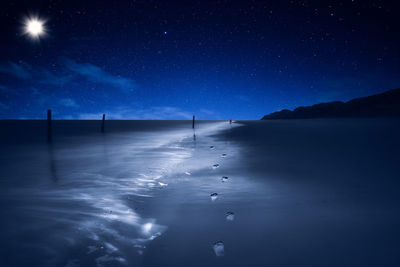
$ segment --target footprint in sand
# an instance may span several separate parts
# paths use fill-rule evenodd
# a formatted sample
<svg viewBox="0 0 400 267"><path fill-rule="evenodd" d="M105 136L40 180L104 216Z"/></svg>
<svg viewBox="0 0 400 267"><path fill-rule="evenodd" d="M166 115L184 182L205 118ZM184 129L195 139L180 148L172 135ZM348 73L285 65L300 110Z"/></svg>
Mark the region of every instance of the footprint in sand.
<svg viewBox="0 0 400 267"><path fill-rule="evenodd" d="M221 181L224 182L228 181L228 177L226 176L222 176Z"/></svg>
<svg viewBox="0 0 400 267"><path fill-rule="evenodd" d="M216 256L224 256L224 243L221 241L217 241L219 242L214 243L213 247L214 253L215 251Z"/></svg>
<svg viewBox="0 0 400 267"><path fill-rule="evenodd" d="M226 220L229 221L233 221L234 220L234 216L235 216L233 212L229 211L226 213Z"/></svg>
<svg viewBox="0 0 400 267"><path fill-rule="evenodd" d="M214 149L214 146L210 146L210 149Z"/></svg>
<svg viewBox="0 0 400 267"><path fill-rule="evenodd" d="M218 198L218 194L216 193L212 193L210 196L212 201L214 201Z"/></svg>
<svg viewBox="0 0 400 267"><path fill-rule="evenodd" d="M220 156L222 157L223 157L223 158L227 156L228 155L224 153Z"/></svg>
<svg viewBox="0 0 400 267"><path fill-rule="evenodd" d="M219 164L214 164L213 167L213 169L215 169L219 167Z"/></svg>

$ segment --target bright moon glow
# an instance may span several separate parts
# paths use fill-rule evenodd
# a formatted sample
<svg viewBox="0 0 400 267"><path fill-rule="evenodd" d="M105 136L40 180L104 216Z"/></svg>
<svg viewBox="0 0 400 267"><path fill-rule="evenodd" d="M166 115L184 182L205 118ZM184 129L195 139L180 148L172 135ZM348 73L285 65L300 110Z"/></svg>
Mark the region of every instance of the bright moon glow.
<svg viewBox="0 0 400 267"><path fill-rule="evenodd" d="M29 17L31 18L26 18L24 23L25 29L25 34L28 34L31 38L35 39L39 39L39 37L44 35L46 34L45 25L44 27L45 22L37 17Z"/></svg>
<svg viewBox="0 0 400 267"><path fill-rule="evenodd" d="M30 21L27 26L27 29L30 34L36 36L41 34L42 32L43 34L43 26L42 22L35 20L31 21Z"/></svg>

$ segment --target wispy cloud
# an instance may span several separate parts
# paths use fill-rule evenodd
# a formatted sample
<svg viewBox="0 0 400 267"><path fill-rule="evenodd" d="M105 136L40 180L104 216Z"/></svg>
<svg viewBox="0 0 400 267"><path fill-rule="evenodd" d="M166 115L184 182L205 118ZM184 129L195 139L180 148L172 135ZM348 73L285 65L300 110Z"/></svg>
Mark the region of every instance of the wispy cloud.
<svg viewBox="0 0 400 267"><path fill-rule="evenodd" d="M13 76L17 78L24 79L28 79L32 77L32 74L31 76L29 65L23 62L20 62L19 64L12 62L6 62L8 63L4 63L0 64L0 73L8 74Z"/></svg>
<svg viewBox="0 0 400 267"><path fill-rule="evenodd" d="M58 101L60 105L64 106L65 107L78 108L79 106L74 99L70 98L63 98Z"/></svg>
<svg viewBox="0 0 400 267"><path fill-rule="evenodd" d="M56 75L49 71L45 69L39 69L41 70L37 73L38 79L39 77L38 81L43 84L56 85L63 85L69 82L74 78L73 75L67 74L60 75Z"/></svg>
<svg viewBox="0 0 400 267"><path fill-rule="evenodd" d="M160 120L173 120L180 119L184 120L192 118L192 114L188 112L175 107L163 106L161 107L156 107L145 109L133 109L125 107L118 107L114 109L105 111L107 118L112 119L131 119ZM102 117L103 112L95 112L93 113L84 113L77 115L77 119L98 119Z"/></svg>
<svg viewBox="0 0 400 267"><path fill-rule="evenodd" d="M119 76L113 75L105 71L101 68L95 65L88 63L78 63L70 59L66 59L65 64L66 68L76 74L82 76L91 82L103 84L112 86L119 89L126 91L132 91L136 86L135 82L131 79Z"/></svg>
<svg viewBox="0 0 400 267"><path fill-rule="evenodd" d="M92 113L81 113L71 117L72 116L66 116L62 119L70 119L87 120L98 120L102 118L102 114L104 113L97 112L99 113L94 112ZM118 117L117 117L107 116L107 119L122 119ZM105 113L108 114L110 113Z"/></svg>
<svg viewBox="0 0 400 267"><path fill-rule="evenodd" d="M51 102L51 96L47 95L49 94L42 93L39 89L35 88L32 88L32 95L33 97L39 105L43 105L48 103Z"/></svg>
<svg viewBox="0 0 400 267"><path fill-rule="evenodd" d="M21 61L17 63L13 62L9 62L0 64L0 73L2 73L13 76L17 78L25 80L30 80L28 79L34 80L39 83L46 84L58 85L68 81L72 79L70 75L63 76L65 75L58 76L43 68L34 68L26 62Z"/></svg>
<svg viewBox="0 0 400 267"><path fill-rule="evenodd" d="M36 99L36 103L42 106L52 107L53 106L70 108L74 108L75 109L80 107L80 105L73 98L67 97L60 97L52 95L49 95L43 92L36 88L32 88L32 97Z"/></svg>
<svg viewBox="0 0 400 267"><path fill-rule="evenodd" d="M133 113L139 118L151 120L154 119L190 119L192 118L192 114L175 107L163 106L161 107L153 107L148 109L138 110L137 110Z"/></svg>
<svg viewBox="0 0 400 267"><path fill-rule="evenodd" d="M58 73L55 73L45 68L33 68L28 64L21 61L17 63L13 62L0 63L0 73L10 75L20 79L29 80L42 84L57 85L63 85L72 82L78 81L83 78L88 81L93 83L107 85L119 89L124 92L128 92L133 90L136 88L136 84L133 79L109 73L97 66L90 63L79 63L70 59L66 58L62 60L62 66Z"/></svg>
<svg viewBox="0 0 400 267"><path fill-rule="evenodd" d="M212 110L206 109L202 108L204 109L200 109L200 113L202 114L209 115L215 115L216 113Z"/></svg>

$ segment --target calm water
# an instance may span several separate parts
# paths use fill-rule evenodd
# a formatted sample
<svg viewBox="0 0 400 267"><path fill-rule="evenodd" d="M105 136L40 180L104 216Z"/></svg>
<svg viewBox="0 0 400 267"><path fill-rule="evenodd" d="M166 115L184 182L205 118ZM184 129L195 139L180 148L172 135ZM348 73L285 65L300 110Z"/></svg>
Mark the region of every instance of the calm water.
<svg viewBox="0 0 400 267"><path fill-rule="evenodd" d="M2 122L3 128L0 157L0 206L2 210L0 232L2 242L0 246L0 266L339 266L396 265L399 261L399 226L398 167L399 160L397 139L398 127L391 121L353 122L342 121L292 122L249 122L230 124L226 122L199 122L194 132L191 128L191 122L107 122L105 135L98 133L98 122L54 122L54 141L49 145L44 140L45 122Z"/></svg>

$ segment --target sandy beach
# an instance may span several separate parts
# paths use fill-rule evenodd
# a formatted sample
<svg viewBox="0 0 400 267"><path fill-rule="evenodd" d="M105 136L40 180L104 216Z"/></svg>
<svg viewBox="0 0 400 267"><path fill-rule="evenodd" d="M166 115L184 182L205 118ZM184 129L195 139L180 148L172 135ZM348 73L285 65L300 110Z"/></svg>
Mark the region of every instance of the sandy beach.
<svg viewBox="0 0 400 267"><path fill-rule="evenodd" d="M3 128L0 157L0 203L3 213L0 225L2 240L0 262L2 266L299 266L395 266L400 263L398 241L400 233L397 227L400 223L398 186L400 125L396 119L330 119L326 120L262 121L246 121L230 124L225 121L199 121L193 131L190 121L108 121L105 134L99 133L97 121L54 121L54 141L50 144L45 141L45 122L1 121Z"/></svg>

